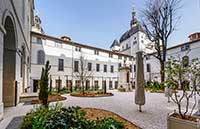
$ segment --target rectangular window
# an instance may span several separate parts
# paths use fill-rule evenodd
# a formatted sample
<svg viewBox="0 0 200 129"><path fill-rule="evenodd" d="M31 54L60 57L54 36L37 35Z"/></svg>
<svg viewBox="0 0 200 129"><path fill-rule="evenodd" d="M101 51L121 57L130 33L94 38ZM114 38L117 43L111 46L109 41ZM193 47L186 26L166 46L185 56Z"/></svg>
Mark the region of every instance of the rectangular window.
<svg viewBox="0 0 200 129"><path fill-rule="evenodd" d="M113 54L109 53L109 57L112 58L113 58Z"/></svg>
<svg viewBox="0 0 200 129"><path fill-rule="evenodd" d="M96 64L96 71L99 72L100 70L100 64Z"/></svg>
<svg viewBox="0 0 200 129"><path fill-rule="evenodd" d="M104 65L104 72L107 72L107 65Z"/></svg>
<svg viewBox="0 0 200 129"><path fill-rule="evenodd" d="M88 90L90 89L90 81L88 80L86 80L86 88L85 86L86 90Z"/></svg>
<svg viewBox="0 0 200 129"><path fill-rule="evenodd" d="M126 45L126 49L130 48L129 47L127 43Z"/></svg>
<svg viewBox="0 0 200 129"><path fill-rule="evenodd" d="M125 62L127 59L127 57L124 57Z"/></svg>
<svg viewBox="0 0 200 129"><path fill-rule="evenodd" d="M122 59L122 55L121 57L119 54L118 59Z"/></svg>
<svg viewBox="0 0 200 129"><path fill-rule="evenodd" d="M56 88L61 88L62 86L62 80L58 79L57 81L56 79Z"/></svg>
<svg viewBox="0 0 200 129"><path fill-rule="evenodd" d="M88 71L92 71L92 63L88 63Z"/></svg>
<svg viewBox="0 0 200 129"><path fill-rule="evenodd" d="M110 90L114 88L113 87L112 85L113 85L111 80L110 82L109 80L109 88Z"/></svg>
<svg viewBox="0 0 200 129"><path fill-rule="evenodd" d="M118 66L118 71L121 67L121 63L119 63Z"/></svg>
<svg viewBox="0 0 200 129"><path fill-rule="evenodd" d="M106 87L106 85L107 85L105 80L103 80L102 83L102 87Z"/></svg>
<svg viewBox="0 0 200 129"><path fill-rule="evenodd" d="M136 65L134 65L134 72L136 72Z"/></svg>
<svg viewBox="0 0 200 129"><path fill-rule="evenodd" d="M59 59L58 62L58 71L64 71L64 59Z"/></svg>
<svg viewBox="0 0 200 129"><path fill-rule="evenodd" d="M55 43L55 47L62 48L62 43L56 42Z"/></svg>
<svg viewBox="0 0 200 129"><path fill-rule="evenodd" d="M130 72L132 72L132 65L130 65Z"/></svg>
<svg viewBox="0 0 200 129"><path fill-rule="evenodd" d="M98 50L94 50L94 54L97 55L99 55L99 51Z"/></svg>
<svg viewBox="0 0 200 129"><path fill-rule="evenodd" d="M95 80L94 83L94 87L96 91L99 87L98 80Z"/></svg>
<svg viewBox="0 0 200 129"><path fill-rule="evenodd" d="M150 64L147 64L147 72L151 72Z"/></svg>
<svg viewBox="0 0 200 129"><path fill-rule="evenodd" d="M150 56L148 54L146 57L146 60L149 60L150 58Z"/></svg>
<svg viewBox="0 0 200 129"><path fill-rule="evenodd" d="M37 44L42 44L42 39L38 37L37 38Z"/></svg>
<svg viewBox="0 0 200 129"><path fill-rule="evenodd" d="M115 72L114 71L114 67L115 66L111 65L111 73Z"/></svg>
<svg viewBox="0 0 200 129"><path fill-rule="evenodd" d="M118 81L115 81L115 89L119 88L118 87Z"/></svg>
<svg viewBox="0 0 200 129"><path fill-rule="evenodd" d="M190 49L190 45L188 44L181 46L181 51L185 51Z"/></svg>
<svg viewBox="0 0 200 129"><path fill-rule="evenodd" d="M78 72L79 70L79 61L74 61L74 72Z"/></svg>
<svg viewBox="0 0 200 129"><path fill-rule="evenodd" d="M80 90L81 89L81 85L80 80L75 80L75 87L76 91L78 88Z"/></svg>
<svg viewBox="0 0 200 129"><path fill-rule="evenodd" d="M75 51L81 52L81 47L75 47Z"/></svg>
<svg viewBox="0 0 200 129"><path fill-rule="evenodd" d="M66 83L66 88L69 90L71 90L72 86L72 80L67 80Z"/></svg>

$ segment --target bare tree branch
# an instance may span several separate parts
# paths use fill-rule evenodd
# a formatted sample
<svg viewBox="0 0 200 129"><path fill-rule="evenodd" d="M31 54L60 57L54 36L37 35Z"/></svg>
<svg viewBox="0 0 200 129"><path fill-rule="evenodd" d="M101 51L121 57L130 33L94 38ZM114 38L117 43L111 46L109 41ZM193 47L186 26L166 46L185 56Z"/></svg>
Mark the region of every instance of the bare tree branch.
<svg viewBox="0 0 200 129"><path fill-rule="evenodd" d="M168 43L168 39L174 30L176 21L176 12L178 8L179 10L181 0L148 0L148 3L147 1L146 6L142 13L143 13L143 18L142 22L148 38L154 43L154 47L157 55L153 57L155 57L160 61L161 73L161 81L163 82L165 79L164 67L166 59L166 54Z"/></svg>
<svg viewBox="0 0 200 129"><path fill-rule="evenodd" d="M84 87L86 81L92 76L93 72L94 71L89 71L88 69L88 65L87 67L88 63L86 59L85 59L83 55L81 55L79 60L80 64L79 67L78 72L75 73L77 74L75 74L78 79L80 80L83 94L84 94L85 89L85 85Z"/></svg>

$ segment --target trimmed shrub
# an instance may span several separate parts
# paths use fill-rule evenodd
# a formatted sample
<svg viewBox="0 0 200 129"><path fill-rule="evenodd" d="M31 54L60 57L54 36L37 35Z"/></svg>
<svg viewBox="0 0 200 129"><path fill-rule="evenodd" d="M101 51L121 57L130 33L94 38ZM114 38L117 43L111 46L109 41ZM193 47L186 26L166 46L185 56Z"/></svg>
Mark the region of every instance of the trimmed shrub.
<svg viewBox="0 0 200 129"><path fill-rule="evenodd" d="M106 94L107 93L107 89L106 85L103 85L103 93Z"/></svg>
<svg viewBox="0 0 200 129"><path fill-rule="evenodd" d="M45 65L46 66L42 68L42 70L40 82L40 86L39 99L41 101L42 105L44 105L46 108L48 105L48 86L49 76L49 72L51 68L50 63L49 65L49 61L47 61Z"/></svg>
<svg viewBox="0 0 200 129"><path fill-rule="evenodd" d="M152 92L157 92L164 91L164 86L165 88L164 83L160 83L160 82L155 81L153 82L147 82L145 86L146 89L151 91Z"/></svg>
<svg viewBox="0 0 200 129"><path fill-rule="evenodd" d="M118 89L118 91L122 92L126 92L126 89L121 85Z"/></svg>

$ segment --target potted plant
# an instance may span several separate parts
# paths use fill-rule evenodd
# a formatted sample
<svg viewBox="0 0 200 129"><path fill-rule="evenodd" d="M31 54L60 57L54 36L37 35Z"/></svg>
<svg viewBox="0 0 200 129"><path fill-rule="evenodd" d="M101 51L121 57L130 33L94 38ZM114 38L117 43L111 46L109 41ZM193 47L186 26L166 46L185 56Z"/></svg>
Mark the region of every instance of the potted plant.
<svg viewBox="0 0 200 129"><path fill-rule="evenodd" d="M196 97L198 92L197 83L199 76L198 78L200 71L200 63L198 59L194 59L189 63L187 63L187 66L184 62L184 59L175 59L174 57L170 57L172 58L169 58L166 64L165 71L167 75L167 80L166 84L170 84L168 86L172 91L170 97L172 101L176 104L177 104L177 112L176 110L172 113L168 115L167 121L167 125L168 129L197 129L198 125L198 119L193 116L192 115L197 103L197 97ZM192 98L194 101L194 103L191 102ZM188 87L191 86L191 88ZM191 109L188 108L191 107Z"/></svg>

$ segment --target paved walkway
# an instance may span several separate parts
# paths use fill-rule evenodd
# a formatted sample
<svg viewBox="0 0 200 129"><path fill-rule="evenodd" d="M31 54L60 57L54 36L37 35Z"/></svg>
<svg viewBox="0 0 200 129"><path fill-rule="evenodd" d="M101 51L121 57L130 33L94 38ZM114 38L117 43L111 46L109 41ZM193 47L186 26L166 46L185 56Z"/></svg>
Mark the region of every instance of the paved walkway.
<svg viewBox="0 0 200 129"><path fill-rule="evenodd" d="M143 111L142 113L138 112L138 106L134 104L134 92L128 92L124 93L115 91L117 92L113 92L114 96L113 97L95 98L79 98L75 97L67 96L68 100L67 103L64 103L65 106L72 106L91 107L99 108L108 110L116 113L127 119L132 122L141 127L145 129L166 129L167 123L167 114L173 111L176 106L176 105L171 103L167 103L167 98L163 95L165 94L150 93L146 93L146 103L144 107L143 105Z"/></svg>
<svg viewBox="0 0 200 129"><path fill-rule="evenodd" d="M167 103L167 99L161 92L160 94L154 93L146 93L146 103L144 107L143 105L143 111L142 113L138 112L138 106L134 104L134 92L128 92L124 93L115 91L111 91L115 94L111 97L89 98L85 98L73 97L68 95L64 95L67 97L67 101L63 101L63 105L66 106L72 106L91 107L105 109L114 112L118 114L139 126L145 129L166 129L167 122L166 117L167 119L167 114L173 111L176 107L176 105L172 103ZM4 120L0 122L0 129L5 129L10 122L14 117L24 115L32 109L34 107L31 105L26 105L20 104L16 107L8 108L5 111Z"/></svg>

